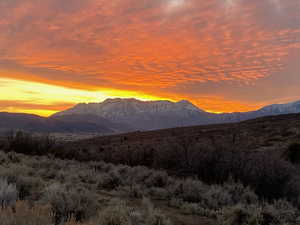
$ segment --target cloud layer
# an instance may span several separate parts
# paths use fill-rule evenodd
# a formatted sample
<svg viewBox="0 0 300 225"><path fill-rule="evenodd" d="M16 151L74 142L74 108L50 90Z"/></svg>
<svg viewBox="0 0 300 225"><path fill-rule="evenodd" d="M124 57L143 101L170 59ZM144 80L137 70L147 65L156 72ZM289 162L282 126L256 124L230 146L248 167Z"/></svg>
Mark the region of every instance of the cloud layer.
<svg viewBox="0 0 300 225"><path fill-rule="evenodd" d="M289 82L281 82L290 79L299 68L292 63L300 56L300 0L225 0L110 0L71 0L67 1L55 0L11 0L0 2L0 77L38 82L85 90L94 90L108 89L132 91L150 95L174 99L189 98L205 109L219 111L249 110L265 103L298 98L300 94L298 90L278 92L278 89L289 90ZM293 83L300 83L300 75ZM273 93L265 93L266 89ZM261 92L261 98L256 97Z"/></svg>

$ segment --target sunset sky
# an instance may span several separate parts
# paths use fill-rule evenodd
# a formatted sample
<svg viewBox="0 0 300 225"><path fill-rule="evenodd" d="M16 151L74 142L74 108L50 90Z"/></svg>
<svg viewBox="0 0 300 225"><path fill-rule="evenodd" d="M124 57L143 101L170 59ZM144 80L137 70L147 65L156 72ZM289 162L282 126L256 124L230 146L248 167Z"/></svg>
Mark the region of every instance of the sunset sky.
<svg viewBox="0 0 300 225"><path fill-rule="evenodd" d="M79 102L98 102L110 97L133 97L145 100L167 99L177 101L183 99L189 100L204 110L215 112L226 112L254 110L267 104L278 103L300 100L300 0L0 0L0 111L21 112L49 115L57 111L65 109Z"/></svg>

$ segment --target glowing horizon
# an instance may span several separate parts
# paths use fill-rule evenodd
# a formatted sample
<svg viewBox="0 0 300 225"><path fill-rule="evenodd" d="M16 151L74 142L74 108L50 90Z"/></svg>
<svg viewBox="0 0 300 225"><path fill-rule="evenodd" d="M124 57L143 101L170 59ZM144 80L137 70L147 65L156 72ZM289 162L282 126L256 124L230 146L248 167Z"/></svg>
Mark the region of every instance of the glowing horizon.
<svg viewBox="0 0 300 225"><path fill-rule="evenodd" d="M110 98L133 98L144 101L167 100L174 102L186 99L174 98L174 99L148 95L141 93L130 91L124 91L109 89L87 91L71 88L66 88L56 85L50 85L37 82L33 82L11 79L0 78L1 87L2 93L0 97L0 111L4 112L28 113L43 116L49 116L57 112L68 109L79 103L98 103ZM214 111L198 106L194 101L194 104L203 110L213 113L223 113L225 112ZM248 111L246 108L244 111Z"/></svg>
<svg viewBox="0 0 300 225"><path fill-rule="evenodd" d="M69 88L65 88L60 86L44 84L43 83L23 81L10 79L4 79L0 78L1 88L3 92L0 97L0 111L15 112L20 112L31 113L43 116L48 116L59 111L65 110L79 103L84 103L101 102L108 98L126 98L133 97L140 100L161 100L161 98L131 91L125 91L105 89L97 91L87 91Z"/></svg>

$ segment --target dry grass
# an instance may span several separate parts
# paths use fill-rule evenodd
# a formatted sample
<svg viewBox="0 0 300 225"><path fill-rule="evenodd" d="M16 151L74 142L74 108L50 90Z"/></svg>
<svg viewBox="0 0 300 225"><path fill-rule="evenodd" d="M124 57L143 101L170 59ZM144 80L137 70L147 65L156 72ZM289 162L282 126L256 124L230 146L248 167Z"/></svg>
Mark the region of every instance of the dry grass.
<svg viewBox="0 0 300 225"><path fill-rule="evenodd" d="M0 211L0 225L52 225L52 218L50 206L33 206L32 208L25 202L17 202L16 206L14 210L11 208L6 208Z"/></svg>

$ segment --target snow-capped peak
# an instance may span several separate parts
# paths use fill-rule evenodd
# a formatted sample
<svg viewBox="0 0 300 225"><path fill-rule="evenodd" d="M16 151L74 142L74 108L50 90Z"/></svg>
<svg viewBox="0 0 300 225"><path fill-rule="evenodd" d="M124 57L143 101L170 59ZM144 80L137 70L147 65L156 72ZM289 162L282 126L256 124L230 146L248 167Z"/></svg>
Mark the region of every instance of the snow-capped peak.
<svg viewBox="0 0 300 225"><path fill-rule="evenodd" d="M100 116L104 118L111 119L123 117L127 117L135 115L155 115L160 116L163 114L173 114L185 116L191 113L197 113L204 112L194 105L188 101L184 100L177 102L172 102L167 100L151 101L143 101L132 98L126 99L116 98L114 99L107 99L101 103L97 103L79 104L72 108L62 112L61 112L56 115L77 114L92 114Z"/></svg>
<svg viewBox="0 0 300 225"><path fill-rule="evenodd" d="M293 102L285 104L275 104L264 107L258 111L264 112L280 114L289 113L299 113L300 111L300 101L295 101L297 102Z"/></svg>

